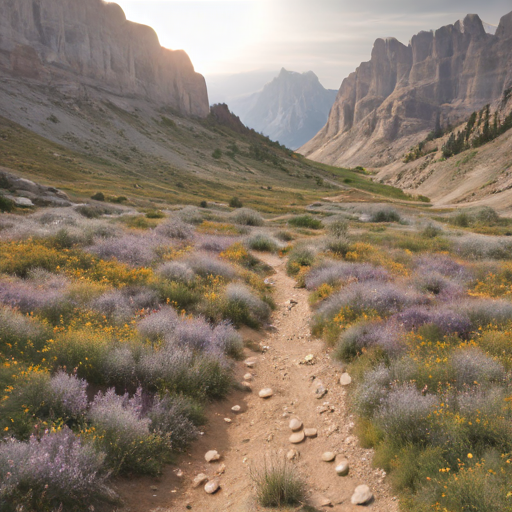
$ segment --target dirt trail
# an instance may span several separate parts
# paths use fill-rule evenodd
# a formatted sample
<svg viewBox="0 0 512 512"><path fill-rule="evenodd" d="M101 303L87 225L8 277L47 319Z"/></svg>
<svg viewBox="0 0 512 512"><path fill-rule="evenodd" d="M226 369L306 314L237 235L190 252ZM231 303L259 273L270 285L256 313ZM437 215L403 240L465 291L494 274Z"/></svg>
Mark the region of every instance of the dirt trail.
<svg viewBox="0 0 512 512"><path fill-rule="evenodd" d="M371 467L372 451L360 448L352 430L354 425L345 405L345 391L339 383L341 368L336 366L327 355L322 341L312 338L309 327L310 311L306 290L295 288L295 281L285 274L285 261L270 255L259 255L277 271L271 278L275 287L274 297L278 307L273 316L274 330L262 339L262 344L269 348L263 353L247 352L247 357L256 361L254 368L247 368L243 362L237 365L237 377L241 381L245 373L253 373L252 392L234 391L226 400L211 407L204 433L187 454L181 457L177 465L184 475L178 477L176 467L169 467L160 478L137 479L137 484L124 482L118 486L125 503L124 512L158 512L194 510L200 512L252 512L264 510L255 502L253 484L249 474L251 466L260 463L264 455L279 452L285 454L291 449L296 449L300 455L293 462L307 482L308 503L322 510L345 512L366 508L375 512L395 512L399 508L381 471ZM319 435L296 445L289 444L289 421L295 417L300 419L306 428L316 428ZM225 466L225 470L219 477L221 488L215 495L207 495L202 487L192 488L192 479L201 472L212 478ZM367 483L375 497L374 502L365 507L351 505L350 500L355 487ZM321 460L322 454L328 451L338 453L337 460L348 459L351 471L347 477L339 477L335 471L336 462L326 463ZM222 455L219 462L207 464L203 455L209 450L216 450ZM312 387L319 379L328 391L320 400L316 398ZM272 388L274 395L266 400L259 398L258 391L266 387ZM319 502L327 497L332 503L332 507L322 507ZM314 355L313 364L305 364L305 358L310 354ZM230 408L235 405L241 405L240 413L233 413ZM230 418L233 422L227 423L223 418ZM298 304L289 304L290 298Z"/></svg>

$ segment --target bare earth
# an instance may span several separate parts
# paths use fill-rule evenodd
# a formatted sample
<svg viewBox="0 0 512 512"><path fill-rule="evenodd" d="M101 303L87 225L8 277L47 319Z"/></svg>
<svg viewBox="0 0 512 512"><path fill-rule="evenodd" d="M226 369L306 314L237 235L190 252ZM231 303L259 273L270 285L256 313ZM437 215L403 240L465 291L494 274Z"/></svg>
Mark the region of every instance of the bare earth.
<svg viewBox="0 0 512 512"><path fill-rule="evenodd" d="M242 362L237 365L237 376L242 382L243 374L253 373L252 392L234 391L225 401L215 404L210 408L204 434L193 445L190 452L180 457L175 467L168 467L161 477L118 481L117 488L125 504L123 512L161 512L193 510L200 512L254 512L264 510L256 503L254 486L250 476L250 468L260 465L264 456L279 453L284 456L291 449L296 449L300 454L293 462L307 483L308 504L318 509L348 512L366 508L375 512L394 512L398 510L398 501L393 495L382 471L371 466L373 452L360 447L353 433L353 419L346 408L346 391L338 382L343 369L331 361L321 340L312 338L309 327L310 311L306 290L295 288L295 281L285 274L285 261L270 255L258 255L277 272L271 278L275 286L274 297L278 306L273 317L274 331L261 338L261 346L269 347L262 353L247 353L248 359L257 361L253 369L249 368ZM292 418L299 418L306 428L315 428L318 432L317 438L308 438L299 445L291 445L288 439L291 434L289 423ZM201 486L193 489L192 480L200 473L219 479L221 488L215 495L207 495ZM366 507L352 505L350 500L354 490L360 484L367 484L376 498ZM348 459L351 473L345 477L338 476L335 471L336 462L322 462L321 455L327 451L337 453L336 461ZM319 379L328 391L326 395L318 400L312 390ZM203 455L210 450L217 450L221 455L219 462L207 463ZM259 398L258 391L267 387L271 387L274 393L270 399ZM333 503L330 507L320 506L321 500L326 498ZM238 405L242 408L238 414L231 411L233 405ZM311 363L305 363L305 357L311 354L315 357ZM223 418L230 418L233 422L227 423ZM290 299L297 301L295 305L289 303ZM178 477L178 470L184 473Z"/></svg>

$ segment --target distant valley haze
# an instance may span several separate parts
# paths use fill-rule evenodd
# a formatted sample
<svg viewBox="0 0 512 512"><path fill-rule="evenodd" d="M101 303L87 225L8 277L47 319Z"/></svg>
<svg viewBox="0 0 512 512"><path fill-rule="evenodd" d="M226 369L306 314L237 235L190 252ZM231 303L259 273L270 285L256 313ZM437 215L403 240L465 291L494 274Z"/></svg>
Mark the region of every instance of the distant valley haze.
<svg viewBox="0 0 512 512"><path fill-rule="evenodd" d="M496 26L501 16L512 9L511 0L453 0L449 2L438 0L426 2L403 0L361 0L357 2L346 0L199 0L117 0L130 20L149 25L155 29L163 46L172 49L184 49L190 57L197 71L206 77L211 104L246 95L260 90L278 74L281 68L298 72L313 71L326 89L338 89L343 79L363 61L369 60L373 42L380 37L395 37L405 45L418 31L434 29L452 23L470 13L478 14L483 21Z"/></svg>

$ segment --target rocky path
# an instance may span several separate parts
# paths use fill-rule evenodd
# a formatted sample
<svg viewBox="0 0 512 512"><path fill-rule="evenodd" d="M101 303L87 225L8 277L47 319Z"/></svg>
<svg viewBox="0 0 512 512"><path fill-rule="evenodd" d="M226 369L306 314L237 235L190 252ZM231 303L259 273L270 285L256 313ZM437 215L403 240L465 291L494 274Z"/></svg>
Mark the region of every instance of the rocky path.
<svg viewBox="0 0 512 512"><path fill-rule="evenodd" d="M393 512L398 510L398 503L391 493L382 471L371 468L372 451L360 448L353 432L354 423L345 405L346 388L340 384L342 368L335 365L327 355L322 341L312 338L309 328L310 311L307 291L295 288L295 282L285 274L285 262L276 256L262 255L262 259L275 268L276 274L271 278L275 287L275 299L278 306L273 318L274 331L261 340L264 352L248 352L248 360L238 365L237 376L241 382L249 372L252 392L236 391L226 400L213 406L204 433L188 453L178 461L178 468L170 468L158 479L146 479L135 487L125 481L120 491L127 504L125 512L158 512L194 510L201 512L252 512L264 510L256 503L250 468L261 463L264 456L278 453L290 457L307 482L308 504L319 510L350 511L366 508L375 512ZM358 485L367 485L375 498L365 507L353 505L351 499ZM299 419L305 433L314 435L295 445L290 442L292 419ZM193 482L198 474L204 474L210 481L215 481L221 486L215 494L206 494L203 483L195 488ZM345 460L349 463L349 476L337 476L336 467ZM204 454L215 449L220 455L220 460L207 463ZM269 387L273 393L270 398L259 398L259 391ZM321 460L326 452L336 454L335 460L328 462ZM231 410L235 406L241 407L238 412Z"/></svg>

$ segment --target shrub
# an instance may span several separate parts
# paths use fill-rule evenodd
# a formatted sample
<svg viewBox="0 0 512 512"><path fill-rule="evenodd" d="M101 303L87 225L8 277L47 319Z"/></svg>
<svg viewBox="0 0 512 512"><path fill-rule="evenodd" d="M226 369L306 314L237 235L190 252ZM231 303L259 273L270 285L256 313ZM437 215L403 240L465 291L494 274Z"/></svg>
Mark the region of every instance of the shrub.
<svg viewBox="0 0 512 512"><path fill-rule="evenodd" d="M385 281L389 280L389 274L383 267L376 267L370 264L364 263L361 264L357 263L326 261L315 267L309 272L306 278L306 286L308 290L314 290L323 284L327 284L334 286L353 280L360 282L369 281Z"/></svg>
<svg viewBox="0 0 512 512"><path fill-rule="evenodd" d="M232 208L241 208L244 206L238 197L232 197L229 202L229 206Z"/></svg>
<svg viewBox="0 0 512 512"><path fill-rule="evenodd" d="M216 159L220 159L222 156L222 151L218 148L214 150L212 154L212 157Z"/></svg>
<svg viewBox="0 0 512 512"><path fill-rule="evenodd" d="M430 293L437 296L441 300L448 301L452 301L458 297L464 296L465 290L460 284L456 283L436 272L432 272L430 273L422 274L417 278L415 280L415 284L418 290L424 293Z"/></svg>
<svg viewBox="0 0 512 512"><path fill-rule="evenodd" d="M315 218L310 215L302 215L291 218L288 222L289 225L295 227L312 229L315 230L322 229L323 225L321 220Z"/></svg>
<svg viewBox="0 0 512 512"><path fill-rule="evenodd" d="M181 283L188 284L192 282L194 278L194 272L185 262L175 261L164 263L164 264L158 268L158 275L167 280Z"/></svg>
<svg viewBox="0 0 512 512"><path fill-rule="evenodd" d="M200 203L200 207L203 208L207 208L208 206L208 205L207 201L203 200Z"/></svg>
<svg viewBox="0 0 512 512"><path fill-rule="evenodd" d="M297 275L302 267L310 267L314 262L315 258L315 254L313 250L308 247L295 247L289 254L287 264L287 273L290 275Z"/></svg>
<svg viewBox="0 0 512 512"><path fill-rule="evenodd" d="M90 406L89 417L97 432L95 443L107 454L106 463L112 469L113 473L134 473L155 475L159 473L163 463L167 460L171 449L169 437L150 432L151 419L141 417L140 403L136 396L130 400L127 394L123 396L116 395L114 389L110 389L104 394L99 392Z"/></svg>
<svg viewBox="0 0 512 512"><path fill-rule="evenodd" d="M364 381L359 384L354 392L352 399L356 411L362 418L372 418L375 412L383 403L387 395L392 378L389 369L381 364L376 368L365 374Z"/></svg>
<svg viewBox="0 0 512 512"><path fill-rule="evenodd" d="M1 195L0 196L0 212L8 212L6 213L13 211L14 207L14 202L11 200Z"/></svg>
<svg viewBox="0 0 512 512"><path fill-rule="evenodd" d="M343 238L347 237L348 233L348 229L349 225L347 220L343 218L334 218L328 225L328 231L331 237L338 238Z"/></svg>
<svg viewBox="0 0 512 512"><path fill-rule="evenodd" d="M257 251L270 252L276 253L280 247L280 244L276 240L269 236L263 233L259 233L251 236L246 240L246 244L249 249Z"/></svg>
<svg viewBox="0 0 512 512"><path fill-rule="evenodd" d="M276 234L276 238L284 242L289 242L295 239L294 235L290 232L286 231L278 231Z"/></svg>
<svg viewBox="0 0 512 512"><path fill-rule="evenodd" d="M191 239L193 235L193 229L187 224L179 219L171 219L171 220L164 222L160 224L156 227L155 232L159 235L174 239L187 240Z"/></svg>
<svg viewBox="0 0 512 512"><path fill-rule="evenodd" d="M431 423L430 418L438 399L432 395L423 395L413 385L407 384L390 391L383 404L376 416L377 425L381 428L387 438L400 445L404 445L410 443L423 444L428 440L431 433Z"/></svg>
<svg viewBox="0 0 512 512"><path fill-rule="evenodd" d="M512 242L506 237L500 237L476 235L469 235L462 238L456 245L456 252L462 256L471 259L486 259L507 260L512 259Z"/></svg>
<svg viewBox="0 0 512 512"><path fill-rule="evenodd" d="M389 207L383 207L375 210L371 212L370 217L370 221L375 223L388 222L401 222L401 217L398 211L393 208Z"/></svg>
<svg viewBox="0 0 512 512"><path fill-rule="evenodd" d="M188 224L192 224L197 225L202 223L204 219L203 214L197 207L191 205L187 205L182 208L177 214L179 218L184 222Z"/></svg>
<svg viewBox="0 0 512 512"><path fill-rule="evenodd" d="M201 235L198 239L196 244L196 248L203 251L212 252L219 254L225 251L239 241L238 237L221 236L217 236Z"/></svg>
<svg viewBox="0 0 512 512"><path fill-rule="evenodd" d="M88 384L85 380L76 378L76 375L69 375L62 371L60 371L50 378L45 402L50 409L53 417L62 419L69 418L77 419L85 414L88 404L86 389Z"/></svg>
<svg viewBox="0 0 512 512"><path fill-rule="evenodd" d="M236 283L228 285L225 292L226 304L224 314L225 318L229 319L236 325L244 324L253 327L257 327L262 323L268 321L270 314L270 307L264 301L259 298L246 286Z"/></svg>
<svg viewBox="0 0 512 512"><path fill-rule="evenodd" d="M105 195L101 192L97 192L91 196L91 199L99 201L105 201Z"/></svg>
<svg viewBox="0 0 512 512"><path fill-rule="evenodd" d="M251 478L256 486L257 498L261 506L266 507L286 507L300 504L305 498L305 485L302 479L297 475L295 470L286 459L275 456L269 460L265 459L260 468L254 467L251 468Z"/></svg>
<svg viewBox="0 0 512 512"><path fill-rule="evenodd" d="M239 359L243 358L243 338L229 323L221 323L214 328L212 335L212 345L217 348L223 353L235 359Z"/></svg>
<svg viewBox="0 0 512 512"><path fill-rule="evenodd" d="M423 255L417 258L416 262L418 274L425 276L431 274L440 275L459 283L465 283L473 279L473 274L466 266L453 260L450 256L443 254L431 254L427 255Z"/></svg>
<svg viewBox="0 0 512 512"><path fill-rule="evenodd" d="M421 235L426 238L435 238L441 234L442 233L442 229L432 224L429 224L422 230Z"/></svg>
<svg viewBox="0 0 512 512"><path fill-rule="evenodd" d="M202 277L214 276L218 276L228 280L233 279L236 275L236 273L232 266L218 259L206 254L196 254L188 260L189 267L197 274Z"/></svg>
<svg viewBox="0 0 512 512"><path fill-rule="evenodd" d="M257 212L251 209L247 208L240 208L232 214L233 221L237 224L247 226L261 226L264 224L264 220L262 216Z"/></svg>
<svg viewBox="0 0 512 512"><path fill-rule="evenodd" d="M136 369L136 360L134 356L132 348L128 346L112 346L104 355L101 364L101 368L104 378L105 384L112 386L118 386L122 389L127 389L135 383Z"/></svg>
<svg viewBox="0 0 512 512"><path fill-rule="evenodd" d="M174 331L179 321L178 315L174 309L168 307L164 307L158 312L148 315L137 324L137 329L142 338L148 340L153 343L156 343L160 340L164 340L166 336Z"/></svg>
<svg viewBox="0 0 512 512"><path fill-rule="evenodd" d="M90 510L90 507L106 501L111 502L115 496L114 492L106 486L106 474L102 471L104 455L98 454L90 444L85 444L65 427L62 431L44 434L39 440L32 436L28 442L22 442L10 439L0 445L0 503L9 510L35 510L47 512L58 510Z"/></svg>
<svg viewBox="0 0 512 512"><path fill-rule="evenodd" d="M479 328L479 327L484 328L491 326L502 327L506 326L512 322L512 305L509 301L501 300L482 299L482 300L469 301L462 305L461 309L469 316L475 330Z"/></svg>
<svg viewBox="0 0 512 512"><path fill-rule="evenodd" d="M474 347L456 351L452 356L451 363L455 371L457 385L460 389L466 387L472 387L477 384L484 385L494 382L503 381L505 374L503 365L485 354L481 349Z"/></svg>
<svg viewBox="0 0 512 512"><path fill-rule="evenodd" d="M149 210L151 211L147 211L145 215L147 219L160 219L165 218L165 214L162 211L158 210Z"/></svg>

